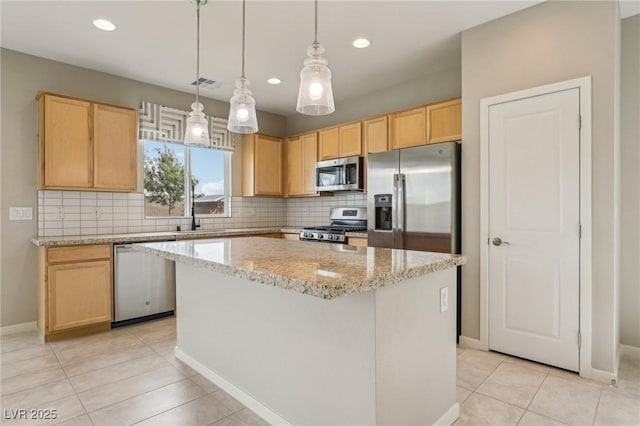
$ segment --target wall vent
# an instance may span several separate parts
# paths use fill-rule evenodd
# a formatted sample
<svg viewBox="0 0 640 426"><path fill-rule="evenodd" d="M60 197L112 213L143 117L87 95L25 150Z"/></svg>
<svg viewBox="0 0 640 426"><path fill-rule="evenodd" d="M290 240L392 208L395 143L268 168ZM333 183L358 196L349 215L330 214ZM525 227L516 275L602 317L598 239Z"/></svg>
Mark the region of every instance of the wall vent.
<svg viewBox="0 0 640 426"><path fill-rule="evenodd" d="M199 84L200 88L207 89L213 89L217 88L221 86L221 83L217 81L210 79L202 77L199 80L191 82L191 85L195 86Z"/></svg>

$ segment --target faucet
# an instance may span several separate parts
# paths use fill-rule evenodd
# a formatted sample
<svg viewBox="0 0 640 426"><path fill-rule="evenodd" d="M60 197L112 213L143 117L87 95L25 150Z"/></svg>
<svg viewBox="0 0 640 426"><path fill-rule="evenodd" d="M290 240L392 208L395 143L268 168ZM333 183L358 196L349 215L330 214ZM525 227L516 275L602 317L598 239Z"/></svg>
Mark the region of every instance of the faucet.
<svg viewBox="0 0 640 426"><path fill-rule="evenodd" d="M191 199L192 203L191 214L192 217L191 230L194 231L199 227L201 226L200 224L196 224L195 213L195 185L192 184Z"/></svg>

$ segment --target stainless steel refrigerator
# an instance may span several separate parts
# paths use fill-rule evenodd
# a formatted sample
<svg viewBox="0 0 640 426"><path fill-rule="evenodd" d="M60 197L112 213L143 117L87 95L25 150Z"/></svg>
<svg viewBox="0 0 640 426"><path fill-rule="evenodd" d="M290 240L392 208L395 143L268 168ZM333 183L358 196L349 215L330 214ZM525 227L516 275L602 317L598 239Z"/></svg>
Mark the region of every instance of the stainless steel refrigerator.
<svg viewBox="0 0 640 426"><path fill-rule="evenodd" d="M454 142L422 146L368 155L368 246L451 253L460 253L460 145Z"/></svg>
<svg viewBox="0 0 640 426"><path fill-rule="evenodd" d="M459 254L461 245L460 227L460 146L457 142L451 142L409 148L368 155L368 181L367 185L368 199L368 246ZM461 331L461 271L458 267L457 303L458 337Z"/></svg>

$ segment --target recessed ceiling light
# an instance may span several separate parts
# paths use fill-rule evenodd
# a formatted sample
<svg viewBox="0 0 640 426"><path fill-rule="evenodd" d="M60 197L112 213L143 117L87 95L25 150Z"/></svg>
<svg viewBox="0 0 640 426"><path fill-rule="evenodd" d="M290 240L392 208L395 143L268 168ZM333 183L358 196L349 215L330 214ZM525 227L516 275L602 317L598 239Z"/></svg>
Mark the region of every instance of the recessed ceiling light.
<svg viewBox="0 0 640 426"><path fill-rule="evenodd" d="M359 38L355 40L354 40L352 44L354 47L359 48L365 48L369 46L370 45L370 41L368 39L364 38Z"/></svg>
<svg viewBox="0 0 640 426"><path fill-rule="evenodd" d="M94 26L102 30L107 31L113 31L117 28L116 27L113 23L105 19L97 19L93 21Z"/></svg>
<svg viewBox="0 0 640 426"><path fill-rule="evenodd" d="M277 85L281 83L281 80L278 78L272 77L274 78L269 78L267 81L268 83L273 85Z"/></svg>

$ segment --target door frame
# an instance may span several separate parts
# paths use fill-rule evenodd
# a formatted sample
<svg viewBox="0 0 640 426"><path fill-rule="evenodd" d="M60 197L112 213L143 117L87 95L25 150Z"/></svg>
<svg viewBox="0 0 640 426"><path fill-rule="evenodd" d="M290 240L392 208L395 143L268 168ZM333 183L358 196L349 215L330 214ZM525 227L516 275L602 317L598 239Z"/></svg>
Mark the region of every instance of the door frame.
<svg viewBox="0 0 640 426"><path fill-rule="evenodd" d="M575 88L579 88L579 106L581 125L579 130L580 148L580 193L579 197L581 233L579 249L579 325L580 329L579 368L580 376L588 378L592 376L591 360L592 332L591 322L592 314L592 196L592 146L591 75L580 78L574 79L500 95L481 99L480 104L480 347L484 350L489 351L489 188L489 108L493 105Z"/></svg>

